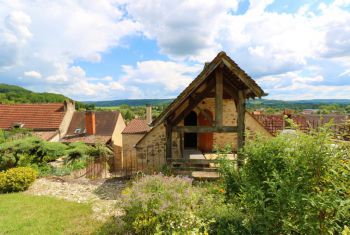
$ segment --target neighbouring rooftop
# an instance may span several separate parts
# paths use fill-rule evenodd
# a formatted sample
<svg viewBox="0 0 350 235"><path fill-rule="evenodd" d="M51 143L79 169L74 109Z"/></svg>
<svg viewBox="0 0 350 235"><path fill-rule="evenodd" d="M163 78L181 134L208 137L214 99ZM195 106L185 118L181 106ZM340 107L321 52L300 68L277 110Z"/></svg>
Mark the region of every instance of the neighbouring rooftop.
<svg viewBox="0 0 350 235"><path fill-rule="evenodd" d="M123 131L122 134L140 134L147 133L150 129L150 127L148 125L146 120L140 119L132 119L127 125Z"/></svg>
<svg viewBox="0 0 350 235"><path fill-rule="evenodd" d="M10 129L16 126L37 130L54 130L59 128L66 112L64 103L51 103L47 104L0 104L0 129Z"/></svg>

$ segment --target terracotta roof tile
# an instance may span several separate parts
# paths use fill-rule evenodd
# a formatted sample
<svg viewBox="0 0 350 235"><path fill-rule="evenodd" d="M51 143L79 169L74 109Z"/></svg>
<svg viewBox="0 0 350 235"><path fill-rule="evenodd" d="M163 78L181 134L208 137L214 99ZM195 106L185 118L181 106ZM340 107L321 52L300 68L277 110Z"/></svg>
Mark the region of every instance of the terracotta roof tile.
<svg viewBox="0 0 350 235"><path fill-rule="evenodd" d="M125 128L122 133L125 134L138 134L147 133L150 129L150 128L147 124L146 120L138 119L132 119Z"/></svg>
<svg viewBox="0 0 350 235"><path fill-rule="evenodd" d="M333 124L343 124L349 117L346 115L335 115L331 114L329 115L290 115L293 122L299 126L300 130L305 131L309 130L311 128L317 128L333 120ZM269 132L274 134L278 132L283 130L284 126L284 119L283 115L254 115L255 118L263 124L263 125Z"/></svg>
<svg viewBox="0 0 350 235"><path fill-rule="evenodd" d="M64 105L63 103L50 103L46 104L0 104L0 129L8 129L12 128L15 123L20 123L24 124L23 128L38 129L58 129L62 121L65 114Z"/></svg>

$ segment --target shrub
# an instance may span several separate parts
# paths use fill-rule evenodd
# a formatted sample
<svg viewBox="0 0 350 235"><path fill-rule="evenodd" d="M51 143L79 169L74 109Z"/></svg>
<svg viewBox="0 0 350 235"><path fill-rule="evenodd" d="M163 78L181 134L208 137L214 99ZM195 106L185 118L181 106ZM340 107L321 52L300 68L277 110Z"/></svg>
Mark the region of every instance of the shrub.
<svg viewBox="0 0 350 235"><path fill-rule="evenodd" d="M192 186L192 182L189 178L173 177L168 177L161 175L155 175L151 176L146 176L134 182L131 187L126 189L123 194L122 206L125 211L125 215L123 218L129 230L137 234L150 234L166 232L167 233L181 233L188 232L201 233L207 230L208 224L198 215L201 204L201 197L205 197L205 193L199 188Z"/></svg>
<svg viewBox="0 0 350 235"><path fill-rule="evenodd" d="M234 193L237 189L236 185L229 182L237 182L237 173L239 177L240 186L238 192L227 195L230 201L237 201L240 205L241 210L244 214L243 221L246 228L253 234L339 234L350 221L350 148L339 143L335 144L330 133L325 128L310 134L299 133L291 135L281 135L271 139L265 139L260 137L247 143L243 151L245 163L239 172L231 173L233 167L221 166L221 169L229 179L225 180L227 189L233 188Z"/></svg>
<svg viewBox="0 0 350 235"><path fill-rule="evenodd" d="M80 159L84 158L89 155L90 152L92 151L93 147L87 145L81 142L76 142L70 144L66 152L67 156L66 161L66 163L72 163L79 160Z"/></svg>
<svg viewBox="0 0 350 235"><path fill-rule="evenodd" d="M5 193L14 192L18 192L26 190L35 180L38 174L37 171L33 170L32 168L26 167L19 167L17 168L13 168L6 171L0 173L0 192Z"/></svg>
<svg viewBox="0 0 350 235"><path fill-rule="evenodd" d="M13 140L9 140L1 144L0 145L0 170L4 170L8 169L12 167L23 166L28 166L32 164L40 164L48 162L53 161L65 154L66 145L59 143L46 142L36 137L25 137L27 138Z"/></svg>

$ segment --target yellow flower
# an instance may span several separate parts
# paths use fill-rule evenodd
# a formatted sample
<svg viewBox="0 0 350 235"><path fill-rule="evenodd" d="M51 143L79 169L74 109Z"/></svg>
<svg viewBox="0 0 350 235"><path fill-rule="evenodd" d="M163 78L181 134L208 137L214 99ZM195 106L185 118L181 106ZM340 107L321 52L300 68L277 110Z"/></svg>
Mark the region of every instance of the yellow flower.
<svg viewBox="0 0 350 235"><path fill-rule="evenodd" d="M225 190L221 188L220 190L219 188L219 192L224 193L225 193Z"/></svg>

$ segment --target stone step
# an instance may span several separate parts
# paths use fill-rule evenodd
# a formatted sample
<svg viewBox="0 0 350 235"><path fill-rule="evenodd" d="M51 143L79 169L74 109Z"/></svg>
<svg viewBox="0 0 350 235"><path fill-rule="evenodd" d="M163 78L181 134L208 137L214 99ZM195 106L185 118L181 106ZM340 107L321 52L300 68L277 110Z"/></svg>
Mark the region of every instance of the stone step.
<svg viewBox="0 0 350 235"><path fill-rule="evenodd" d="M218 179L220 177L218 172L217 171L213 172L201 171L193 171L191 175L191 177L192 177L197 180L208 180L213 179L211 180Z"/></svg>

